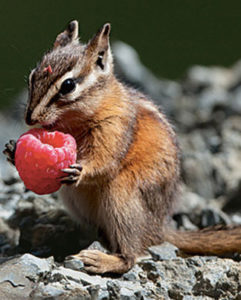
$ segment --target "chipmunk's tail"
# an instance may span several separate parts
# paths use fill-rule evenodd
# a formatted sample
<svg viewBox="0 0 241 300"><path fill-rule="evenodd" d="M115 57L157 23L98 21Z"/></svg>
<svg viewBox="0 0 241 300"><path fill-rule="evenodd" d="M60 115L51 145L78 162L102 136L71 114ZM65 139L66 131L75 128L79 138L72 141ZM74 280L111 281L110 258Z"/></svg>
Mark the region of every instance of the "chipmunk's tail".
<svg viewBox="0 0 241 300"><path fill-rule="evenodd" d="M219 255L222 255L236 252L241 253L241 225L229 225L225 226L221 225L217 225L219 226L210 227L197 231L190 231L184 232L180 231L176 231L170 228L166 228L164 235L164 239L178 247L182 251L191 254Z"/></svg>

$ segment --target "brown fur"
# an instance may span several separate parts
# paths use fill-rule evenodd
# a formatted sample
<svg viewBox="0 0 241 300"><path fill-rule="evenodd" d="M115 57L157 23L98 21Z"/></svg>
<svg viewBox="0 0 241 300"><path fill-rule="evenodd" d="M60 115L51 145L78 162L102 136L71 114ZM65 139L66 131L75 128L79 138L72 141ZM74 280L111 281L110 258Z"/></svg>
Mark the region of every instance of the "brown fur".
<svg viewBox="0 0 241 300"><path fill-rule="evenodd" d="M78 147L78 162L83 168L75 184L63 186L61 191L64 203L72 215L80 222L91 222L100 228L112 254L108 255L95 250L85 250L76 255L83 261L90 272L101 273L110 272L123 273L133 266L136 256L142 254L151 245L160 243L165 239L175 244L186 252L197 253L212 253L219 254L223 252L241 251L240 236L240 229L236 229L220 231L203 231L192 233L178 233L166 228L166 218L170 215L178 193L179 179L179 152L174 131L164 115L142 94L132 89L126 87L115 78L112 72L112 59L109 47L109 36L110 24L105 25L86 46L76 42L76 22L57 37L53 51L45 55L37 68L30 76L30 98L26 112L26 123L40 123L45 127L69 133L75 137ZM53 95L48 99L43 100L48 91L64 74L73 69L77 72L76 79L81 78L78 82L76 90L83 88L73 101L71 94L54 98L59 88L53 89ZM53 74L43 74L43 68L50 64L53 69ZM229 243L223 244L229 235ZM96 63L99 58L101 64Z"/></svg>

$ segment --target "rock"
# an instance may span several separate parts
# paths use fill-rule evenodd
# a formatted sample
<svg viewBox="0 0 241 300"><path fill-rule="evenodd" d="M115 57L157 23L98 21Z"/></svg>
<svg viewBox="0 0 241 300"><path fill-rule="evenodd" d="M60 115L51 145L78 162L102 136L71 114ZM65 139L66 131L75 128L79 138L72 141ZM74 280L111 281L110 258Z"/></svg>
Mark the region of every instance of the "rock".
<svg viewBox="0 0 241 300"><path fill-rule="evenodd" d="M205 227L214 226L218 224L225 224L225 220L218 214L218 212L213 209L204 209L201 214L200 227L205 228Z"/></svg>
<svg viewBox="0 0 241 300"><path fill-rule="evenodd" d="M84 263L80 260L76 258L72 258L70 259L65 259L64 263L64 267L67 268L74 270L79 271L84 269Z"/></svg>
<svg viewBox="0 0 241 300"><path fill-rule="evenodd" d="M240 213L236 213L232 215L231 218L231 223L233 223L241 225L241 214Z"/></svg>
<svg viewBox="0 0 241 300"><path fill-rule="evenodd" d="M179 214L175 214L173 218L174 218L174 219L177 223L177 225L178 229L193 230L197 230L198 228L197 226L192 223L190 219L187 215L182 213L177 213Z"/></svg>
<svg viewBox="0 0 241 300"><path fill-rule="evenodd" d="M135 281L139 279L139 273L143 271L142 270L136 263L133 268L124 274L123 274L122 278L123 276L123 280L131 281Z"/></svg>
<svg viewBox="0 0 241 300"><path fill-rule="evenodd" d="M210 261L202 266L200 270L196 272L195 277L196 275L196 283L193 288L194 295L200 295L207 296L211 297L215 299L225 298L230 299L234 299L238 294L240 290L241 285L241 281L240 266L237 264L227 259L219 262Z"/></svg>
<svg viewBox="0 0 241 300"><path fill-rule="evenodd" d="M96 299L101 300L109 300L109 294L107 290L101 290L98 295L98 298Z"/></svg>
<svg viewBox="0 0 241 300"><path fill-rule="evenodd" d="M241 90L240 81L239 83L239 87L236 89L232 95L230 103L230 110L231 110L233 114L240 114L241 112Z"/></svg>
<svg viewBox="0 0 241 300"><path fill-rule="evenodd" d="M215 87L219 87L225 89L227 89L231 84L233 80L234 76L233 72L230 70L225 68L217 67L192 66L188 71L187 74L187 81L194 85L201 86L209 87L210 86Z"/></svg>
<svg viewBox="0 0 241 300"><path fill-rule="evenodd" d="M206 208L209 203L208 199L206 199L202 197L196 193L192 192L187 186L183 185L182 185L180 194L181 192L180 198L178 202L178 209L177 209L179 213L188 215L190 216L192 212L200 213L202 210L202 209Z"/></svg>
<svg viewBox="0 0 241 300"><path fill-rule="evenodd" d="M54 286L49 284L47 285L41 282L35 289L34 288L30 294L30 297L37 300L49 298L54 299L58 299L65 294L65 292L62 287L54 287Z"/></svg>
<svg viewBox="0 0 241 300"><path fill-rule="evenodd" d="M79 239L82 237L84 238L89 232L84 232L67 214L63 209L61 204L49 196L43 197L33 197L31 193L26 199L22 199L18 203L15 214L9 220L10 225L14 227L16 226L20 229L19 247L25 252L30 252L36 255L47 257L53 255L58 261L62 261L66 256L78 253L84 246L89 244L89 241Z"/></svg>
<svg viewBox="0 0 241 300"><path fill-rule="evenodd" d="M93 285L98 285L103 288L106 288L107 280L108 279L103 278L100 276L95 275L91 275L84 273L80 271L77 271L65 268L61 266L60 267L56 269L52 272L52 276L55 278L66 278L73 281L83 284L84 286Z"/></svg>
<svg viewBox="0 0 241 300"><path fill-rule="evenodd" d="M227 259L218 259L214 257L206 257L204 258L198 257L184 259L180 258L175 260L158 262L155 263L155 267L150 269L148 261L143 261L143 268L147 273L147 277L151 279L154 277L150 276L154 269L157 275L154 279L155 285L152 289L153 293L157 294L161 297L175 299L183 299L184 296L189 297L194 297L190 299L195 299L201 296L208 296L216 299L220 296L229 295L228 299L233 299L238 295L238 291L241 287L239 265L231 260ZM232 274L230 281L229 282L230 274Z"/></svg>
<svg viewBox="0 0 241 300"><path fill-rule="evenodd" d="M120 299L120 286L117 281L113 281L109 280L107 282L107 289L109 293L110 300L119 299Z"/></svg>
<svg viewBox="0 0 241 300"><path fill-rule="evenodd" d="M196 109L198 110L198 116L199 122L207 122L210 120L210 116L211 116L216 107L224 107L224 109L228 106L230 95L229 93L222 89L214 88L210 89L207 89L202 92L198 99L197 105Z"/></svg>
<svg viewBox="0 0 241 300"><path fill-rule="evenodd" d="M89 293L89 292L83 289L79 288L71 288L73 289L66 288L62 285L58 283L49 284L45 285L45 284L41 282L30 294L30 299L34 299L38 300L45 299L66 300L75 300L82 299L89 300L93 299Z"/></svg>
<svg viewBox="0 0 241 300"><path fill-rule="evenodd" d="M0 282L0 299L14 299L17 294L17 299L26 299L31 292L34 287L34 283L36 283L40 277L44 277L48 272L50 272L53 266L53 258L43 259L38 258L33 256L29 254L26 254L18 258L14 258L9 260L5 262L1 265Z"/></svg>
<svg viewBox="0 0 241 300"><path fill-rule="evenodd" d="M132 289L130 290L126 288L121 288L120 293L120 299L123 300L136 300L135 292L136 291Z"/></svg>
<svg viewBox="0 0 241 300"><path fill-rule="evenodd" d="M209 199L214 198L215 194L212 183L212 181L210 181L210 177L212 177L212 155L206 151L201 153L200 152L186 153L183 162L183 174L185 182L190 188L194 192L204 198Z"/></svg>
<svg viewBox="0 0 241 300"><path fill-rule="evenodd" d="M178 248L171 244L167 242L165 242L161 244L161 245L149 247L148 250L152 256L153 260L158 261L156 260L164 261L162 260L167 260L176 259L177 255L176 254L178 250Z"/></svg>
<svg viewBox="0 0 241 300"><path fill-rule="evenodd" d="M100 242L96 241L95 241L90 245L89 245L87 249L90 250L98 250L105 253L108 253L108 250L102 246Z"/></svg>
<svg viewBox="0 0 241 300"><path fill-rule="evenodd" d="M0 282L6 281L7 280L11 282L15 286L21 285L22 277L25 281L24 277L29 279L30 278L35 281L40 275L42 276L46 273L50 272L53 266L54 261L52 257L45 259L41 259L29 254L25 254L18 258L14 258L3 263L1 267ZM21 275L20 273L21 270Z"/></svg>

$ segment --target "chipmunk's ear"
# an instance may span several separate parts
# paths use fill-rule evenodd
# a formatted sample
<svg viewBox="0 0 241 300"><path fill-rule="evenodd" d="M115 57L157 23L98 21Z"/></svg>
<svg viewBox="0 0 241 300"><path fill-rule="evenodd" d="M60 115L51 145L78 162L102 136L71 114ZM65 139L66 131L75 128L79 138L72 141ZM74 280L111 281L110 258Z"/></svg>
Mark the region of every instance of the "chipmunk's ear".
<svg viewBox="0 0 241 300"><path fill-rule="evenodd" d="M55 41L54 44L54 48L61 47L62 47L70 43L78 40L78 22L75 20L69 23L65 31L64 31L57 36Z"/></svg>
<svg viewBox="0 0 241 300"><path fill-rule="evenodd" d="M109 23L107 23L102 27L101 27L94 37L90 40L87 46L88 50L93 52L98 51L98 52L105 51L108 49L109 45L109 36L111 27Z"/></svg>
<svg viewBox="0 0 241 300"><path fill-rule="evenodd" d="M90 40L86 47L87 55L92 58L95 59L96 65L103 70L104 70L106 65L112 63L112 57L109 44L109 38L111 27L110 23L106 23L103 27L101 27L94 37Z"/></svg>

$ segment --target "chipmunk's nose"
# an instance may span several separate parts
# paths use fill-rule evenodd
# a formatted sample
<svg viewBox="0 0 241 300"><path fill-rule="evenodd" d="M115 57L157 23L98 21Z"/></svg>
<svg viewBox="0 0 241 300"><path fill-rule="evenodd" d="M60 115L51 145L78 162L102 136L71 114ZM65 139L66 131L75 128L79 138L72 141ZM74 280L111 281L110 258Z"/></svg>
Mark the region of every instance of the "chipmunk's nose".
<svg viewBox="0 0 241 300"><path fill-rule="evenodd" d="M28 109L25 116L25 121L27 125L33 125L37 123L37 121L33 120L32 119L32 110Z"/></svg>

